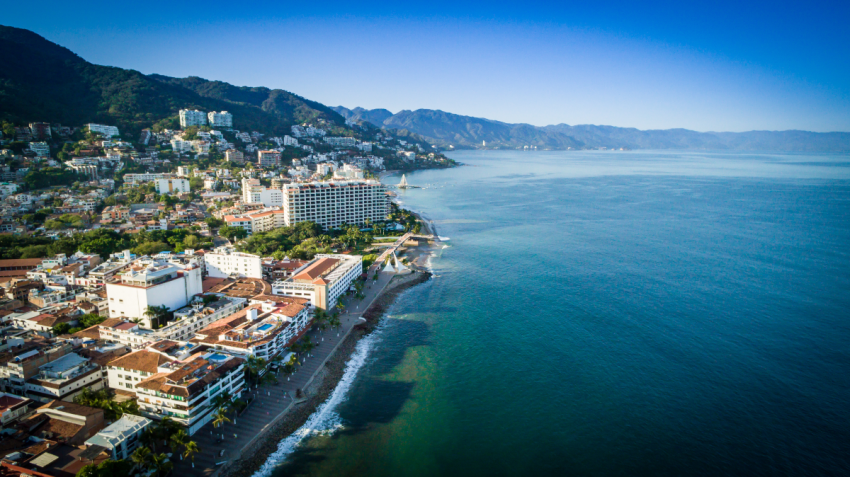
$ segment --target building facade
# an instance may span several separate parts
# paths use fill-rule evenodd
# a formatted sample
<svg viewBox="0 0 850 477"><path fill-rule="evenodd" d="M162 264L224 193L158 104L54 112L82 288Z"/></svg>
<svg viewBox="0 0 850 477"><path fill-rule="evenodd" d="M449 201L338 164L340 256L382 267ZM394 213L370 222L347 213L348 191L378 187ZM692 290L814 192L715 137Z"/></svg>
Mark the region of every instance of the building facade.
<svg viewBox="0 0 850 477"><path fill-rule="evenodd" d="M344 223L349 224L363 224L368 220L373 222L385 220L390 211L390 203L386 187L378 181L368 180L358 181L338 181L285 184L283 190L283 206L285 225L289 226L306 221L313 221L327 228L337 227Z"/></svg>
<svg viewBox="0 0 850 477"><path fill-rule="evenodd" d="M157 179L155 182L156 192L159 194L165 194L188 193L190 189L189 181L185 179L171 178L166 179Z"/></svg>
<svg viewBox="0 0 850 477"><path fill-rule="evenodd" d="M208 253L204 255L205 264L208 276L216 278L225 278L233 276L238 277L263 278L261 257L251 254L239 252L231 247L218 247L212 253Z"/></svg>
<svg viewBox="0 0 850 477"><path fill-rule="evenodd" d="M192 126L202 126L207 124L207 114L201 111L195 110L181 109L179 112L179 116L180 124L182 128L186 128Z"/></svg>
<svg viewBox="0 0 850 477"><path fill-rule="evenodd" d="M208 123L212 127L232 128L233 124L233 118L232 114L226 111L217 112L213 111L207 114Z"/></svg>
<svg viewBox="0 0 850 477"><path fill-rule="evenodd" d="M296 271L289 278L272 283L272 294L299 297L308 299L313 306L328 310L335 306L340 296L350 289L356 279L363 273L361 256L337 254L317 254L312 262Z"/></svg>

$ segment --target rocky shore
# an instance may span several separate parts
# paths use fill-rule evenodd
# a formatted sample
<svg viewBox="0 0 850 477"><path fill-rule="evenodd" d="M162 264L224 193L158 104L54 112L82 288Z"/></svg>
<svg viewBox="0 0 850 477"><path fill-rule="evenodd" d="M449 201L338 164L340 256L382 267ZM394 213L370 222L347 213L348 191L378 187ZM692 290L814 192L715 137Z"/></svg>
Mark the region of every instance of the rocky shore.
<svg viewBox="0 0 850 477"><path fill-rule="evenodd" d="M417 271L408 275L395 277L380 297L376 299L363 316L366 322L354 328L329 359L322 370L305 391L306 400L297 404L266 432L251 448L244 451L241 458L220 472L220 476L237 477L250 477L267 461L269 456L276 451L279 442L300 428L322 403L326 401L344 374L346 364L354 351L359 339L372 332L386 311L400 293L430 279L432 273L425 271Z"/></svg>

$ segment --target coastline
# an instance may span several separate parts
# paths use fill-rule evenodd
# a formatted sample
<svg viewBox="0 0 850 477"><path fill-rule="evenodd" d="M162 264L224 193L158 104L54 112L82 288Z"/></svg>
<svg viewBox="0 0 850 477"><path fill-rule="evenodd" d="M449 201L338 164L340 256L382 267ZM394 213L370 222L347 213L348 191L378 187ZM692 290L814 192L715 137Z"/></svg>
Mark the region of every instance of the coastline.
<svg viewBox="0 0 850 477"><path fill-rule="evenodd" d="M259 430L253 444L242 450L240 458L221 469L215 474L224 477L250 477L257 473L278 449L279 443L300 429L330 396L340 383L360 340L375 331L381 319L400 294L409 289L430 280L432 274L427 268L427 261L439 241L435 240L404 249L404 254L408 259L412 273L393 277L381 295L376 298L362 316L365 321L355 326L318 373L308 387L304 389L305 399L299 401L275 423L265 430ZM431 234L435 231L433 227L420 213L412 212L423 224L422 233Z"/></svg>
<svg viewBox="0 0 850 477"><path fill-rule="evenodd" d="M307 399L294 405L292 409L270 428L262 431L255 443L249 448L243 450L242 457L220 472L219 476L236 477L249 477L259 471L277 449L280 442L303 426L311 415L327 400L339 383L345 372L347 364L355 350L358 342L375 330L381 319L399 295L408 289L431 279L431 273L426 271L418 271L410 275L395 277L383 294L373 302L363 315L365 322L358 325L352 330L310 385L304 391Z"/></svg>

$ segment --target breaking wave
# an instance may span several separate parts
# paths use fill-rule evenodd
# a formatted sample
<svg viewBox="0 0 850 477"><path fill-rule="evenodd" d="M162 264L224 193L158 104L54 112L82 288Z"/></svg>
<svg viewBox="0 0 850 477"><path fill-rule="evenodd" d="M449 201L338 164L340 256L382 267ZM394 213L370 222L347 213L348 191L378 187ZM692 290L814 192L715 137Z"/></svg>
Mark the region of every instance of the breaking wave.
<svg viewBox="0 0 850 477"><path fill-rule="evenodd" d="M370 352L378 341L385 325L381 322L373 332L359 340L351 357L346 364L343 375L338 384L326 401L319 406L316 410L300 428L279 443L276 451L272 453L259 470L253 474L253 477L267 477L297 449L304 439L316 435L328 435L342 427L342 420L336 409L338 405L347 399L347 395L359 371L366 363Z"/></svg>

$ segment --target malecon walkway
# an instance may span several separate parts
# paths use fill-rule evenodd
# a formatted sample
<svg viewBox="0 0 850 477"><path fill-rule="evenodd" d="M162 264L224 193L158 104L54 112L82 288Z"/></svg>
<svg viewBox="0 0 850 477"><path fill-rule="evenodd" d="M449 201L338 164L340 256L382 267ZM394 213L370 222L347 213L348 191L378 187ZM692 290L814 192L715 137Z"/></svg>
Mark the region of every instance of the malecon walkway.
<svg viewBox="0 0 850 477"><path fill-rule="evenodd" d="M345 312L340 315L341 326L337 329L329 329L322 332L314 330L307 333L316 346L288 380L282 374L278 384L269 384L250 391L250 395L256 397L239 418L232 412L227 415L235 421L215 429L210 422L192 437L202 451L194 456L194 469L189 459L180 460L180 455L174 454L171 459L174 463L174 475L194 475L213 476L229 461L239 459L246 448L278 419L283 417L292 406L297 389L305 390L331 355L348 335L355 325L361 322L361 316L384 290L396 273L390 272L379 272L377 283L370 280L377 269L374 264L369 270L369 276L362 301L349 296L344 300ZM382 255L383 259L409 238L407 234L399 239L393 247ZM380 266L382 258L374 262ZM218 441L223 433L223 442Z"/></svg>

